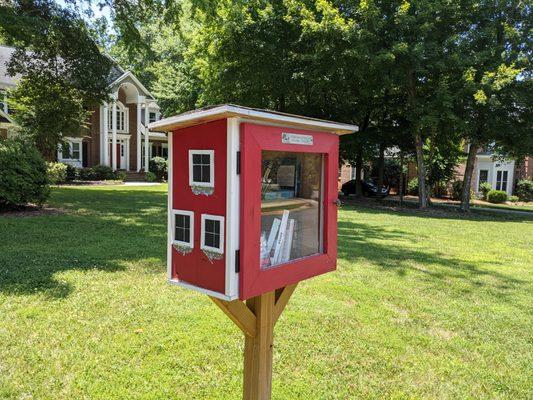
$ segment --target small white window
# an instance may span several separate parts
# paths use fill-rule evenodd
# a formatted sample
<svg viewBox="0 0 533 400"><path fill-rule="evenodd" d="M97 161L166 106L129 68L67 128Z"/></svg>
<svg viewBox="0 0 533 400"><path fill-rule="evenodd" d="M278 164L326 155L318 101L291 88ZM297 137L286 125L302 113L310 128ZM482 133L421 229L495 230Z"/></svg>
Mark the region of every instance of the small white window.
<svg viewBox="0 0 533 400"><path fill-rule="evenodd" d="M214 187L214 150L189 150L189 182L190 186Z"/></svg>
<svg viewBox="0 0 533 400"><path fill-rule="evenodd" d="M72 156L71 158L76 160L80 160L80 143L78 142L73 142L71 143L72 147Z"/></svg>
<svg viewBox="0 0 533 400"><path fill-rule="evenodd" d="M201 219L201 249L218 253L224 253L224 217L206 214L202 214Z"/></svg>
<svg viewBox="0 0 533 400"><path fill-rule="evenodd" d="M172 222L173 226L172 233L173 231L173 243L181 246L185 246L190 248L194 248L194 214L192 211L178 210L172 210L173 218Z"/></svg>

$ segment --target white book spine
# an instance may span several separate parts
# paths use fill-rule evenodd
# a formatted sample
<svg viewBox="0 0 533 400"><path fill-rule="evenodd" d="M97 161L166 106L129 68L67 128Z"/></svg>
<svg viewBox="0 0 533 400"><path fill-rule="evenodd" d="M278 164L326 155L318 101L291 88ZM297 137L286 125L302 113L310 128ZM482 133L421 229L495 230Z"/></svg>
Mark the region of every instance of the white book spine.
<svg viewBox="0 0 533 400"><path fill-rule="evenodd" d="M288 210L284 210L280 225L278 238L276 242L274 254L274 264L279 264L281 261L281 250L282 250L285 237L286 229L288 220L289 212Z"/></svg>
<svg viewBox="0 0 533 400"><path fill-rule="evenodd" d="M279 227L280 227L281 221L279 218L275 218L272 224L270 232L268 237L267 244L267 249L270 254L270 252L274 244Z"/></svg>
<svg viewBox="0 0 533 400"><path fill-rule="evenodd" d="M288 225L287 231L285 237L283 248L282 257L281 262L285 262L289 261L292 247L293 235L295 223L295 219L290 219Z"/></svg>

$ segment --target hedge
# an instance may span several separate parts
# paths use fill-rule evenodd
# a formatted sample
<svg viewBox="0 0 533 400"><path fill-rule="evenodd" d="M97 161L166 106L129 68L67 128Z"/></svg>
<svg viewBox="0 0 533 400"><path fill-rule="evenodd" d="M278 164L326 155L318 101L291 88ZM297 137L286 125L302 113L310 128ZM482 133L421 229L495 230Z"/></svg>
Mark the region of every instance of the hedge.
<svg viewBox="0 0 533 400"><path fill-rule="evenodd" d="M6 209L24 205L30 203L34 203L40 206L46 201L50 193L49 182L47 176L47 168L44 160L34 145L21 139L8 139L0 141L0 209Z"/></svg>

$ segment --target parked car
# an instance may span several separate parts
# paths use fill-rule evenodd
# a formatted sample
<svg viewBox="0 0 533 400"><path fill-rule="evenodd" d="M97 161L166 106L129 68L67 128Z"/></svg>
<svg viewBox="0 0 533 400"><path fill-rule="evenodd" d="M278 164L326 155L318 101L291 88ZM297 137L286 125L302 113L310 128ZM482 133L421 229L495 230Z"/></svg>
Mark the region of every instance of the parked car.
<svg viewBox="0 0 533 400"><path fill-rule="evenodd" d="M389 195L390 188L384 185L379 192L377 184L375 180L367 180L362 182L362 187L363 195L369 197L378 197L383 198ZM356 194L356 179L347 182L343 184L341 190L345 196L352 195Z"/></svg>

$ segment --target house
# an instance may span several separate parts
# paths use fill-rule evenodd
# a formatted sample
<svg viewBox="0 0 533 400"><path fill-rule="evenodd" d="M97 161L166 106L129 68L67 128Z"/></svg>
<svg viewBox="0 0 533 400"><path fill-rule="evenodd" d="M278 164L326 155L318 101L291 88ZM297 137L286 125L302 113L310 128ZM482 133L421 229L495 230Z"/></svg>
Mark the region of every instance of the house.
<svg viewBox="0 0 533 400"><path fill-rule="evenodd" d="M166 158L168 154L168 143L166 134L161 132L148 132L147 125L160 119L160 110L156 100L150 92L135 76L131 71L126 71L116 64L109 73L108 81L111 94L110 101L94 108L88 122L89 130L81 135L75 133L70 137L66 137L63 145L57 151L57 161L69 164L79 168L95 166L100 164L110 166L113 170L136 171L148 171L149 159L158 156ZM16 79L7 75L6 65L15 49L8 46L0 46L0 97L2 111L0 115L0 135L7 137L14 126L7 102L8 90L16 86Z"/></svg>
<svg viewBox="0 0 533 400"><path fill-rule="evenodd" d="M514 192L516 181L523 179L533 179L533 157L526 157L521 163L514 160L505 160L493 159L493 152L481 149L476 156L471 183L472 190L476 193L480 193L480 185L485 182L489 182L493 189L501 190L505 191L508 195L512 195ZM339 169L339 189L346 182L356 178L356 169L349 164L344 164ZM410 180L417 177L417 173L416 162L410 160L407 164L407 182L405 182L405 188ZM457 166L456 171L456 179L463 180L466 165L466 161ZM469 148L465 148L466 153Z"/></svg>
<svg viewBox="0 0 533 400"><path fill-rule="evenodd" d="M527 157L521 162L507 159L503 160L496 158L491 150L481 149L477 152L471 183L471 189L476 193L480 193L481 184L488 182L493 189L505 191L509 195L514 194L515 185L517 180L522 179L529 179L533 178L533 157ZM466 166L466 162L460 164L457 170L457 179L463 179Z"/></svg>

